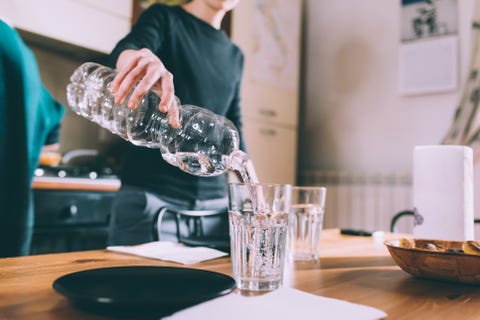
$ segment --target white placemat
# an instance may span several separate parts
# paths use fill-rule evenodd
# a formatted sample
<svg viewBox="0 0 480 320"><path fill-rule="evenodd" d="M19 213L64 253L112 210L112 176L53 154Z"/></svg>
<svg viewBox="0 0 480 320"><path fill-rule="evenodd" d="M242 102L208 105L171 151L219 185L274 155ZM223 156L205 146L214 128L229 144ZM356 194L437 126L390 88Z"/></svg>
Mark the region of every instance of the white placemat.
<svg viewBox="0 0 480 320"><path fill-rule="evenodd" d="M124 253L136 255L149 258L175 262L187 265L190 264L194 264L203 261L213 259L229 255L226 253L215 249L204 247L189 247L179 243L163 241L157 241L138 245L130 246L111 246L107 247L107 250Z"/></svg>
<svg viewBox="0 0 480 320"><path fill-rule="evenodd" d="M303 320L315 319L356 320L376 320L385 318L387 315L384 311L371 307L341 300L324 297L311 294L291 288L282 288L275 291L259 296L247 297L234 293L182 310L164 319L173 320L184 320L198 319L221 320L269 319L282 320L302 319Z"/></svg>

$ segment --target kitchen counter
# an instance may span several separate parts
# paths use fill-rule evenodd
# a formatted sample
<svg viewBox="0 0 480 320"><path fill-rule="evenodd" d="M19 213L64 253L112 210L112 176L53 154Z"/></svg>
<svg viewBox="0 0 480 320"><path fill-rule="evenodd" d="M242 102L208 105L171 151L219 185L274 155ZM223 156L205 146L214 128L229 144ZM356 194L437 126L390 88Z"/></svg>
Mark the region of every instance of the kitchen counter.
<svg viewBox="0 0 480 320"><path fill-rule="evenodd" d="M74 177L74 178L43 177L42 177L34 177L32 187L33 189L54 190L69 190L90 191L111 192L115 192L120 189L121 183L118 178L101 178L97 179L81 178Z"/></svg>

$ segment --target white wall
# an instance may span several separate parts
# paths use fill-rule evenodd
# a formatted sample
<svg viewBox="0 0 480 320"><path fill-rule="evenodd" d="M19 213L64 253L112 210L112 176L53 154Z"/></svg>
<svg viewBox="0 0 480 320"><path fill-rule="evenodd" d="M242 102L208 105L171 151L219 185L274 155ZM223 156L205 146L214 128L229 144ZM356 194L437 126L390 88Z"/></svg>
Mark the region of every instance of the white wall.
<svg viewBox="0 0 480 320"><path fill-rule="evenodd" d="M457 90L446 93L404 97L399 95L397 89L397 74L401 7L400 0L305 0L305 12L303 96L300 137L299 170L327 170L331 169L376 172L410 172L412 167L412 154L414 145L439 143L449 128L457 105L469 63L472 13L475 0L459 0L459 85Z"/></svg>

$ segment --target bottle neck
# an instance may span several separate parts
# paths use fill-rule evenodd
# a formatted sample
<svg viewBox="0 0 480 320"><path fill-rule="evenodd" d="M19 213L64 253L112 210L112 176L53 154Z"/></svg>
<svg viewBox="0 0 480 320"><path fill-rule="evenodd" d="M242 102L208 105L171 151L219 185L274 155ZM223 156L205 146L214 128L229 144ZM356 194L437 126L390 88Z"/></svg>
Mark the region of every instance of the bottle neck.
<svg viewBox="0 0 480 320"><path fill-rule="evenodd" d="M244 183L258 183L259 181L256 172L254 168L253 163L249 157L248 154L240 150L234 150L229 156L227 166L227 170L237 171L240 175Z"/></svg>

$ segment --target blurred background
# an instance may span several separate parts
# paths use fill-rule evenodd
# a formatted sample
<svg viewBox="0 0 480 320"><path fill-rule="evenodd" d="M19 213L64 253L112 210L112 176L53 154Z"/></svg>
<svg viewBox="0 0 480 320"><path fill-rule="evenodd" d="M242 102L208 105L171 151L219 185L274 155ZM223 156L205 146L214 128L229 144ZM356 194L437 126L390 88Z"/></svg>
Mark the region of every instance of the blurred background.
<svg viewBox="0 0 480 320"><path fill-rule="evenodd" d="M475 36L472 23L475 12L476 0L398 1L370 0L241 0L239 6L225 20L223 29L245 53L245 69L242 92L246 141L261 181L328 186L325 227L352 227L371 230L387 230L392 216L399 211L412 208L411 187L413 146L440 144L450 129L468 77ZM102 0L5 0L0 3L0 16L16 27L36 55L44 82L55 97L66 105L65 90L72 72L84 61L103 62L114 45L127 33L143 9L155 2L176 4L180 1ZM102 171L106 166L109 179L114 180L126 143L98 126L67 110L60 131L59 153L63 156L73 151L102 158ZM77 192L57 186L53 188L38 187L40 198L55 191ZM113 193L118 186L116 181L108 190L82 190L98 195Z"/></svg>

